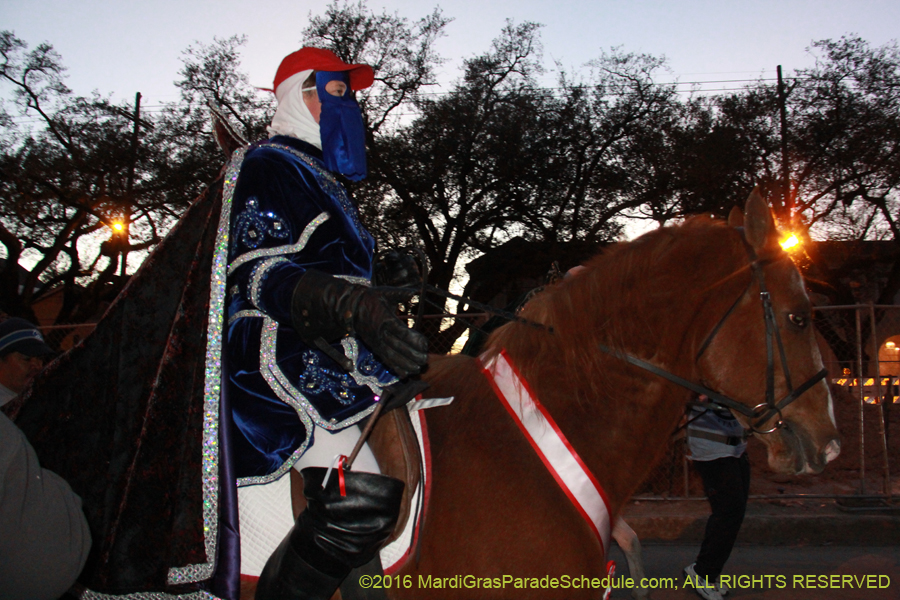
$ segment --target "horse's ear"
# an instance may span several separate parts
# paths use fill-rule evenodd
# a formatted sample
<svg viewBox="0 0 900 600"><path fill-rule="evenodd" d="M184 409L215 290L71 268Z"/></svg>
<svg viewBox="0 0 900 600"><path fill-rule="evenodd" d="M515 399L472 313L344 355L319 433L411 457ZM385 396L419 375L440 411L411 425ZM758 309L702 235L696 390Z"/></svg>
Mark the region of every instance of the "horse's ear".
<svg viewBox="0 0 900 600"><path fill-rule="evenodd" d="M744 215L740 208L735 205L731 210L729 214L727 222L730 227L734 228L743 227L744 223Z"/></svg>
<svg viewBox="0 0 900 600"><path fill-rule="evenodd" d="M225 154L229 159L234 151L248 143L232 124L229 120L211 101L208 105L210 110L214 136L218 146Z"/></svg>
<svg viewBox="0 0 900 600"><path fill-rule="evenodd" d="M759 188L754 188L746 202L743 218L745 236L747 241L757 254L761 256L768 250L778 247L775 223L771 211L759 192Z"/></svg>

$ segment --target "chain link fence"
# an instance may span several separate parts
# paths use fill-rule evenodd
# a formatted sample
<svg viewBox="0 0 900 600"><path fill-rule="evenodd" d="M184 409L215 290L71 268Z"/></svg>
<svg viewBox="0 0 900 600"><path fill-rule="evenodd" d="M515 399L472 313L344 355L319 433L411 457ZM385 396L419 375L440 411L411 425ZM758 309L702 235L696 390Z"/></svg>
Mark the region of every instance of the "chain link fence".
<svg viewBox="0 0 900 600"><path fill-rule="evenodd" d="M752 438L747 445L752 466L751 496L760 498L873 496L890 498L900 494L900 358L900 306L853 305L818 307L815 312L816 330L832 393L835 419L841 438L841 455L817 475L791 476L773 473L768 467L766 450L762 442ZM686 441L681 433L671 439L664 455L636 493L638 499L704 497L702 483L686 457Z"/></svg>

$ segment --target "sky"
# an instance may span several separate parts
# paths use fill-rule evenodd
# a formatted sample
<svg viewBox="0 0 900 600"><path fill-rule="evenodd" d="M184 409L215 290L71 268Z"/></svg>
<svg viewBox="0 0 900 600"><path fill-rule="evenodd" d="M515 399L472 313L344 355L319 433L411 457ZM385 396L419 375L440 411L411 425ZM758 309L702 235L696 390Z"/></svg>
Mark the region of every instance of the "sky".
<svg viewBox="0 0 900 600"><path fill-rule="evenodd" d="M541 22L545 65L557 62L572 72L610 47L667 58L671 72L661 74L657 81L706 82L704 89L740 88L745 80L775 77L776 65L782 65L786 75L813 64L815 58L806 51L812 41L856 33L875 47L897 39L900 31L900 1L896 0L472 0L368 0L368 7L378 13L383 9L415 21L440 6L445 16L453 19L437 49L449 60L438 76L445 89L458 77L462 60L486 51L507 20ZM140 91L147 105L179 99L175 86L182 51L192 44L243 33L249 37L242 54L242 66L254 86L269 87L280 59L296 49L310 14L323 14L326 0L144 0L0 0L0 29L11 30L31 47L45 41L55 46L68 70L67 84L80 96L95 90L120 100L132 99Z"/></svg>
<svg viewBox="0 0 900 600"><path fill-rule="evenodd" d="M571 74L612 47L666 58L670 72L658 73L657 82L705 82L699 89L714 91L737 89L757 78L774 79L779 64L787 75L814 64L814 56L807 51L813 41L856 34L877 47L900 38L900 0L441 0L367 0L368 7L376 12L388 11L415 22L440 7L445 17L452 18L436 48L448 60L437 75L445 91L459 75L463 60L486 52L507 21L542 23L541 37L545 66L552 69L557 62ZM299 48L301 35L311 15L323 15L329 0L0 0L0 30L11 30L31 48L44 41L53 45L68 70L67 84L77 95L87 95L95 90L118 101L133 103L136 91L141 93L144 111L178 99L177 81L182 52L194 43L211 44L215 37L248 36L242 52L242 68L254 86L269 88L281 58ZM625 234L630 239L646 228L632 223ZM544 85L552 85L556 77L552 71L545 76ZM7 95L0 83L0 98Z"/></svg>

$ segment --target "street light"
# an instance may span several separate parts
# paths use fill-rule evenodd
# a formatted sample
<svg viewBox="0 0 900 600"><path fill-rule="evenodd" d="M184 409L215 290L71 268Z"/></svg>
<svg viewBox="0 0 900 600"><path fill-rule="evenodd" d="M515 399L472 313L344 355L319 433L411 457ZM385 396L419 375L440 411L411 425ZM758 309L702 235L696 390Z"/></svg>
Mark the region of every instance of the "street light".
<svg viewBox="0 0 900 600"><path fill-rule="evenodd" d="M782 248L787 251L797 248L800 244L800 240L796 235L792 233L787 237L780 242Z"/></svg>

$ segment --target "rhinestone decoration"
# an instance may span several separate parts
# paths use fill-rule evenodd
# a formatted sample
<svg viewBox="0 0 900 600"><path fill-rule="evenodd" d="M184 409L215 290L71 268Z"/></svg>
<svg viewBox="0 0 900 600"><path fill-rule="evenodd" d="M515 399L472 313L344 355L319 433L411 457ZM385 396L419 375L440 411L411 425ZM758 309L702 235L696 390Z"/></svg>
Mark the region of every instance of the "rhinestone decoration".
<svg viewBox="0 0 900 600"><path fill-rule="evenodd" d="M261 318L265 317L265 314L259 311L251 310L244 310L238 312L231 316L228 322L229 326L237 320L241 318Z"/></svg>
<svg viewBox="0 0 900 600"><path fill-rule="evenodd" d="M246 263L261 257L269 257L285 255L300 252L305 247L308 242L310 237L319 226L330 218L327 212L322 212L305 227L298 240L295 244L279 246L255 250L243 254L234 259L228 268L228 275L231 275L237 268Z"/></svg>
<svg viewBox="0 0 900 600"><path fill-rule="evenodd" d="M278 323L266 316L262 330L261 341L260 372L278 397L296 410L302 419L304 412L308 415L316 425L328 430L339 430L356 423L368 416L374 409L374 404L364 410L341 421L327 420L321 416L300 390L292 384L277 365L276 350Z"/></svg>
<svg viewBox="0 0 900 600"><path fill-rule="evenodd" d="M363 385L369 387L377 397L382 395L383 388L400 380L394 377L386 383L381 383L375 375L380 365L371 353L361 360L359 358L359 349L357 340L352 337L347 337L342 339L341 343L345 354L354 366L354 370L349 374L358 385Z"/></svg>
<svg viewBox="0 0 900 600"><path fill-rule="evenodd" d="M221 600L217 596L205 591L197 591L185 594L170 594L162 592L144 592L122 595L111 595L99 593L89 590L85 590L80 597L81 600Z"/></svg>
<svg viewBox="0 0 900 600"><path fill-rule="evenodd" d="M232 253L236 255L239 242L249 249L256 249L262 244L267 236L277 239L288 239L289 232L283 220L272 212L261 212L259 208L259 200L255 197L251 197L247 200L245 209L236 218L233 234L232 247Z"/></svg>
<svg viewBox="0 0 900 600"><path fill-rule="evenodd" d="M225 175L221 212L215 245L211 275L205 374L202 473L204 534L207 563L170 568L166 581L172 585L202 581L211 578L214 572L218 526L218 460L219 448L218 439L219 405L221 386L221 356L227 270L228 232L232 198L246 148L240 148L233 153Z"/></svg>
<svg viewBox="0 0 900 600"><path fill-rule="evenodd" d="M285 151L293 155L310 168L323 190L333 198L337 199L346 214L350 216L356 228L360 231L362 236L371 238L360 222L356 208L349 198L345 189L324 166L321 162L311 156L286 145L270 143L264 143L259 147L268 147Z"/></svg>
<svg viewBox="0 0 900 600"><path fill-rule="evenodd" d="M355 399L350 389L353 384L353 380L349 374L325 367L321 365L321 357L315 352L308 350L302 354L302 359L305 364L305 368L299 379L301 388L308 394L315 395L322 393L326 393L343 405L348 407Z"/></svg>
<svg viewBox="0 0 900 600"><path fill-rule="evenodd" d="M276 256L267 259L256 264L253 269L250 278L249 301L258 308L262 308L260 305L260 295L262 286L269 271L275 264L283 262L289 262L288 259L282 256Z"/></svg>
<svg viewBox="0 0 900 600"><path fill-rule="evenodd" d="M355 283L361 285L370 286L371 284L370 280L366 278L357 276L347 275L334 275L334 276L350 282Z"/></svg>

